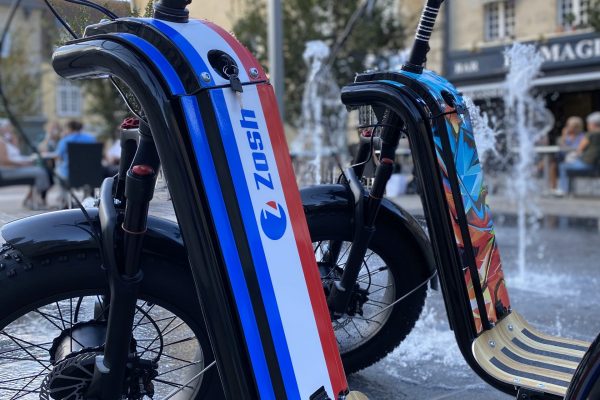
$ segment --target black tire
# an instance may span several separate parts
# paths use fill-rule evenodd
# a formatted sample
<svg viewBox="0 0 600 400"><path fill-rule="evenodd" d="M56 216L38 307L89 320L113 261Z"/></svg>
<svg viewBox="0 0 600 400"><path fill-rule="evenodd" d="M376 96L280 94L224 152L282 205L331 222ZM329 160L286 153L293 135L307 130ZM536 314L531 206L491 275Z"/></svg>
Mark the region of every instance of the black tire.
<svg viewBox="0 0 600 400"><path fill-rule="evenodd" d="M7 245L3 245L0 254L0 332L4 332L14 320L44 305L65 299L94 295L105 295L108 289L105 273L102 269L98 252L94 250L57 253L42 258L29 260L24 258L19 252ZM209 343L189 267L182 263L171 259L167 260L154 255L144 254L142 258L142 267L144 275L138 298L152 304L156 304L177 316L191 329L201 348L204 359L204 365L209 365L214 359ZM220 381L216 368L212 367L204 374L200 389L196 393L193 400L204 399L223 399Z"/></svg>
<svg viewBox="0 0 600 400"><path fill-rule="evenodd" d="M422 311L427 293L427 285L423 285L409 296L392 307L388 317L376 333L358 347L345 352L340 346L341 357L347 374L354 373L371 365L383 358L397 347L412 330ZM399 298L423 283L423 277L420 271L426 263L422 255L401 234L385 221L378 219L377 224L377 229L368 249L378 255L388 268L395 286L395 299ZM351 242L354 229L350 213L345 210L333 210L315 210L307 212L307 220L313 244L324 241L340 241Z"/></svg>

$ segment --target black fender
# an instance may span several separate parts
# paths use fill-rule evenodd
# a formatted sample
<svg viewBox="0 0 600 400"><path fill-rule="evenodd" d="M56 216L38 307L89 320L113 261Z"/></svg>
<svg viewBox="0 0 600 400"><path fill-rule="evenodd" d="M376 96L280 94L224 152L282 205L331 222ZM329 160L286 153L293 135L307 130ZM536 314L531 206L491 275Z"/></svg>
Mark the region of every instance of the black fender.
<svg viewBox="0 0 600 400"><path fill-rule="evenodd" d="M92 234L92 226L80 209L74 209L45 213L21 219L4 225L0 233L4 240L23 255L27 259L45 256L66 251L100 249L99 245ZM149 216L146 233L143 242L144 252L174 259L181 263L188 263L187 254L179 227L176 223L165 219ZM88 208L87 212L94 227L98 233L100 224L97 208Z"/></svg>
<svg viewBox="0 0 600 400"><path fill-rule="evenodd" d="M437 270L434 259L433 251L427 234L415 218L404 209L387 199L383 199L379 213L378 219L387 223L392 224L394 229L401 234L404 240L412 244L421 254L426 263L420 268L424 280L434 275ZM329 184L304 187L300 191L305 214L319 210L347 210L349 216L354 219L354 195L348 186L340 184ZM438 286L437 279L431 279L431 287L437 290Z"/></svg>

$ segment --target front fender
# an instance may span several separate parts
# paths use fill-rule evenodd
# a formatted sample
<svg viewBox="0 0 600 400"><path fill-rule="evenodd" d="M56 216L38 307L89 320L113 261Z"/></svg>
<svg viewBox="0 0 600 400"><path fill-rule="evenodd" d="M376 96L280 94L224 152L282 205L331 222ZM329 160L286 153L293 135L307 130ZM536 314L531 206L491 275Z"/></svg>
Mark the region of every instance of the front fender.
<svg viewBox="0 0 600 400"><path fill-rule="evenodd" d="M23 254L26 258L39 257L71 250L79 250L100 249L92 234L91 226L89 222L80 210L74 209L41 214L14 221L5 225L1 230L1 234L5 241ZM143 243L144 251L151 254L158 254L187 263L187 253L185 249L179 227L176 223L160 218L148 216L147 231ZM86 211L97 230L99 227L98 208L91 208Z"/></svg>
<svg viewBox="0 0 600 400"><path fill-rule="evenodd" d="M430 241L426 233L413 216L401 207L386 199L384 199L381 204L378 219L387 223L392 224L394 229L400 233L406 241L412 242L414 246L419 249L426 263L422 271L424 278L432 276L436 271L434 257ZM318 210L332 210L337 209L347 210L348 214L353 218L354 198L352 193L347 186L339 184L329 184L305 187L300 190L305 213ZM432 281L432 287L437 289L437 278Z"/></svg>

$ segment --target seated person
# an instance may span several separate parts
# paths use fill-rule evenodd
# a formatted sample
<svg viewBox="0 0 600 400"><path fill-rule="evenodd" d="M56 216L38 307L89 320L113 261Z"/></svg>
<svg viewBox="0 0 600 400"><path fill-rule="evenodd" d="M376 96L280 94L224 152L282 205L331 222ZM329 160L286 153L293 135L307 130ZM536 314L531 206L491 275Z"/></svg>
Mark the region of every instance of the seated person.
<svg viewBox="0 0 600 400"><path fill-rule="evenodd" d="M89 133L82 132L83 124L76 120L72 120L66 123L66 130L64 135L57 144L56 151L56 155L58 160L57 175L62 179L61 186L62 190L59 202L59 208L67 208L69 203L69 194L66 188L69 187L69 168L68 145L70 143L95 143L96 139Z"/></svg>
<svg viewBox="0 0 600 400"><path fill-rule="evenodd" d="M2 178L8 181L15 179L30 178L34 179L34 185L29 191L23 203L24 206L31 209L36 209L45 206L45 195L50 186L50 183L47 172L44 168L34 165L34 160L30 157L22 155L18 147L16 138L12 132L12 128L8 121L4 120L0 122L0 167Z"/></svg>
<svg viewBox="0 0 600 400"><path fill-rule="evenodd" d="M119 170L119 166L121 154L121 144L118 137L113 140L109 147L108 142L104 154L103 164L105 177L111 177L117 174Z"/></svg>
<svg viewBox="0 0 600 400"><path fill-rule="evenodd" d="M70 120L66 126L66 131L64 135L57 144L56 152L59 163L57 170L58 175L68 183L69 160L68 157L68 143L95 143L96 139L89 133L82 132L83 124L76 120Z"/></svg>
<svg viewBox="0 0 600 400"><path fill-rule="evenodd" d="M581 141L573 159L568 159L559 165L559 190L557 194L561 195L567 193L569 188L569 182L568 171L590 171L597 167L600 160L600 112L594 112L587 117L587 123L588 133Z"/></svg>
<svg viewBox="0 0 600 400"><path fill-rule="evenodd" d="M572 117L568 118L564 127L560 138L558 139L557 144L560 148L560 152L556 155L555 159L551 160L550 179L550 186L552 189L556 189L558 181L558 164L564 162L566 158L572 159L576 158L577 150L581 142L586 136L584 129L584 122L582 118L573 115Z"/></svg>

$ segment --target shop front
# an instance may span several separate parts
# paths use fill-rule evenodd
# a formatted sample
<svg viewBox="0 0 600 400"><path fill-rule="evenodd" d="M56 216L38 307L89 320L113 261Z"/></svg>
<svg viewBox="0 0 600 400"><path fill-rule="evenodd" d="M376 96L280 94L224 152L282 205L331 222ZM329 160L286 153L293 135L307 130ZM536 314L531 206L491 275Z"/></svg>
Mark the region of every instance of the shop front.
<svg viewBox="0 0 600 400"><path fill-rule="evenodd" d="M600 111L600 34L593 32L576 34L566 34L550 38L543 38L534 42L525 42L536 45L544 59L541 75L533 81L535 91L546 99L547 105L555 117L555 126L550 135L550 141L554 142L567 118L571 116L579 116L584 118L593 111ZM503 113L503 101L507 64L504 53L508 46L484 47L476 51L449 51L445 64L446 76L466 95L470 97L485 109L499 116Z"/></svg>

